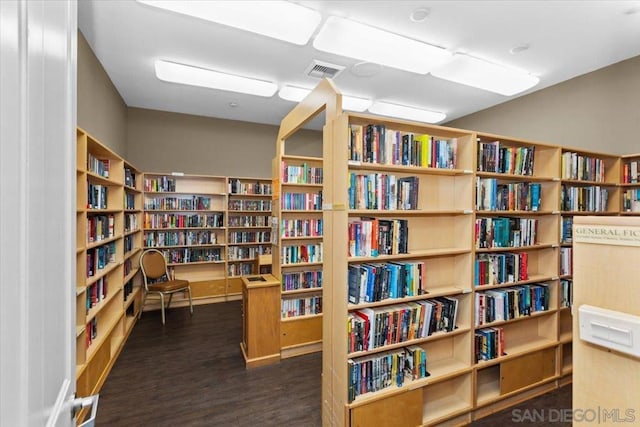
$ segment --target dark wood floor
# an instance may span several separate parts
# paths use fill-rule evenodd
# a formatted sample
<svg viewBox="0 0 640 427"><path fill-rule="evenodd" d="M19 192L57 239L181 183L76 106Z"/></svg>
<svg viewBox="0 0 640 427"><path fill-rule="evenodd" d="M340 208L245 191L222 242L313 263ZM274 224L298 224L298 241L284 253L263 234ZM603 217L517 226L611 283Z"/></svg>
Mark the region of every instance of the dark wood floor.
<svg viewBox="0 0 640 427"><path fill-rule="evenodd" d="M120 356L101 390L97 421L97 426L157 426L284 426L307 427L321 426L321 389L320 385L321 357L320 353L284 360L279 364L246 370L239 347L242 332L240 301L194 307L193 318L184 307L168 311L166 326L162 326L159 312L145 312L136 325ZM522 408L571 408L571 387L565 388L528 402ZM510 425L514 418L510 409L473 423L478 426Z"/></svg>

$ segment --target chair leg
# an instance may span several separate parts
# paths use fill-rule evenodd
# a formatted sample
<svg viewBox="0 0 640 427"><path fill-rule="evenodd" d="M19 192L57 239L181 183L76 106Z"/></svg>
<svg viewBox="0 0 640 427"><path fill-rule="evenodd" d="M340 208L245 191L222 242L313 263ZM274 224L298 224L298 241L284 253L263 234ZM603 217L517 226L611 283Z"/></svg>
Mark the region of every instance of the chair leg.
<svg viewBox="0 0 640 427"><path fill-rule="evenodd" d="M190 309L190 313L192 317L193 313L192 299L190 287L188 288L187 288L189 303Z"/></svg>
<svg viewBox="0 0 640 427"><path fill-rule="evenodd" d="M142 315L143 310L147 295L147 291L146 293L143 287L142 291L143 295L142 296L142 300L140 308L139 307L138 319L140 319Z"/></svg>
<svg viewBox="0 0 640 427"><path fill-rule="evenodd" d="M172 300L173 292L170 294L168 295L170 295L169 298L167 305L167 309L171 308L170 307L171 302Z"/></svg>
<svg viewBox="0 0 640 427"><path fill-rule="evenodd" d="M160 293L161 305L161 311L162 323L164 326L165 322L165 311L164 298L164 294L162 293Z"/></svg>

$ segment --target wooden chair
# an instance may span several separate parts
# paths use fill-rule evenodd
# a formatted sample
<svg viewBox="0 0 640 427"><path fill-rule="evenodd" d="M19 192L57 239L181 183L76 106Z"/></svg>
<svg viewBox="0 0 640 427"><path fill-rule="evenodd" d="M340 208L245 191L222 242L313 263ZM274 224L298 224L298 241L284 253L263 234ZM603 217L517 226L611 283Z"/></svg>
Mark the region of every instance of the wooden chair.
<svg viewBox="0 0 640 427"><path fill-rule="evenodd" d="M190 283L186 280L181 280L171 279L168 270L166 261L164 255L158 249L147 249L140 255L140 265L143 276L144 286L142 304L139 314L140 319L146 298L149 293L160 295L162 319L163 326L165 323L165 305L164 300L166 295L170 295L166 308L169 309L173 293L187 291L189 302L190 312L193 316L193 310Z"/></svg>

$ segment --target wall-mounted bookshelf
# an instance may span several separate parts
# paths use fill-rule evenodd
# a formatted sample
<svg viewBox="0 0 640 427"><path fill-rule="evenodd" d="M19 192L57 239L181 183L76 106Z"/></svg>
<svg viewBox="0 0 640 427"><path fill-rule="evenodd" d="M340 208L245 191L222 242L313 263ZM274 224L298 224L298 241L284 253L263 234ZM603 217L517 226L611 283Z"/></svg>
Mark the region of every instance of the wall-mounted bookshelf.
<svg viewBox="0 0 640 427"><path fill-rule="evenodd" d="M137 257L141 249L141 222L142 208L141 175L139 171L82 129L77 129L76 176L77 195L76 204L76 366L76 388L78 396L87 396L95 393L100 389L134 325L141 306L141 284Z"/></svg>

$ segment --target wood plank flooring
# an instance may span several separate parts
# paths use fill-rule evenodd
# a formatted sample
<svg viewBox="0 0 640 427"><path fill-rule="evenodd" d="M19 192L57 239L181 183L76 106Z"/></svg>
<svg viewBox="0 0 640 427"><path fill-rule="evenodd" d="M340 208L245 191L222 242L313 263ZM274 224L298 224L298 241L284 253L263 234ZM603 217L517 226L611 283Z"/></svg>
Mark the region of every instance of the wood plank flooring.
<svg viewBox="0 0 640 427"><path fill-rule="evenodd" d="M242 331L240 301L224 303L195 306L193 317L189 316L188 309L179 308L168 310L166 324L162 326L159 311L145 312L134 328L101 391L97 419L97 426L155 426L222 426L227 427L274 426L321 427L321 353L284 360L279 364L246 370L239 347ZM571 387L565 387L550 398L546 395L526 403L526 407L540 407L571 408ZM510 409L486 418L473 424L479 426L508 425L513 416Z"/></svg>

